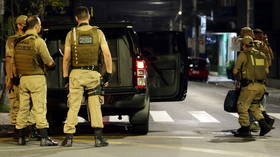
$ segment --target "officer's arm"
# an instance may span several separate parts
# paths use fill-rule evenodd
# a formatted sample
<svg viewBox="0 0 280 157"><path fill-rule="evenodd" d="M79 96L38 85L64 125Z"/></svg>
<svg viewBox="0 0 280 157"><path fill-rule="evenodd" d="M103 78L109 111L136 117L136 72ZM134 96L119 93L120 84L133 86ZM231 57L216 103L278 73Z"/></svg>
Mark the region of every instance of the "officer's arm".
<svg viewBox="0 0 280 157"><path fill-rule="evenodd" d="M43 39L39 39L38 41L37 39L38 51L39 53L42 60L43 60L44 64L48 66L49 67L53 67L55 66L55 62L54 61L50 55L49 51L45 42Z"/></svg>
<svg viewBox="0 0 280 157"><path fill-rule="evenodd" d="M71 34L73 34L69 32L66 37L65 42L64 48L63 63L63 77L66 78L64 77L69 77L69 70L71 58Z"/></svg>
<svg viewBox="0 0 280 157"><path fill-rule="evenodd" d="M63 64L63 77L68 77L69 75L69 69L71 57L71 49L70 47L66 47L66 45L64 49Z"/></svg>
<svg viewBox="0 0 280 157"><path fill-rule="evenodd" d="M112 72L112 59L111 55L107 42L106 42L104 34L102 32L101 36L102 34L101 41L101 50L102 50L105 63L106 68L106 72L111 74Z"/></svg>
<svg viewBox="0 0 280 157"><path fill-rule="evenodd" d="M241 72L242 64L243 66L246 62L247 58L245 54L243 53L245 52L241 52L238 56L237 60L233 69L233 76L234 74L235 78L238 78Z"/></svg>
<svg viewBox="0 0 280 157"><path fill-rule="evenodd" d="M11 52L12 54L11 50L12 52L12 47L11 43L12 44L10 40L8 39L5 46L6 51L5 54L6 55L5 60L5 68L8 79L9 78L13 77L12 76L12 57Z"/></svg>

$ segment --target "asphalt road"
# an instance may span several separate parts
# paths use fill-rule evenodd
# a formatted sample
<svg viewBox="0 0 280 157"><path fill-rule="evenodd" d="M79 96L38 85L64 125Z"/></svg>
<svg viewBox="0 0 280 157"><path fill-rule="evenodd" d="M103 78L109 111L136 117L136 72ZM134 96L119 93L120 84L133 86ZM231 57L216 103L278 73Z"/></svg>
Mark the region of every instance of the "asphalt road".
<svg viewBox="0 0 280 157"><path fill-rule="evenodd" d="M280 117L280 106L278 102L268 101L267 109L276 119L275 125L276 129L272 130L269 134L260 138L256 132L252 138L239 138L235 137L231 134L231 130L239 127L236 115L228 113L223 111L223 101L229 88L198 82L190 82L188 93L186 100L181 102L154 102L151 104L150 131L147 136L140 136L132 135L127 132L127 120L124 116L122 121L118 121L115 117L106 118L106 124L105 135L109 140L110 146L102 148L95 148L93 142L92 137L87 133L83 133L75 136L73 147L69 148L59 147L40 147L38 141L30 141L27 146L18 146L12 138L8 137L4 137L0 138L0 157L78 157L76 156L85 157L89 156L104 157L142 157L147 156L151 157L155 156L162 157L248 157L279 157L280 151L280 135L279 131L280 125L279 121ZM62 141L63 136L54 134L53 138L58 141Z"/></svg>

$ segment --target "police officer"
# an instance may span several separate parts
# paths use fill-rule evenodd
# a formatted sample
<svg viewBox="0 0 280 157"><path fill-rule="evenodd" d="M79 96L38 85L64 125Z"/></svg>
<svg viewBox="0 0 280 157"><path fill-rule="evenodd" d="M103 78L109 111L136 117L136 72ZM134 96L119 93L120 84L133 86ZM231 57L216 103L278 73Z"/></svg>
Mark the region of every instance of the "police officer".
<svg viewBox="0 0 280 157"><path fill-rule="evenodd" d="M11 36L8 37L6 44L6 55L5 59L6 79L6 86L8 90L8 96L9 102L11 106L10 113L11 124L14 125L16 124L16 119L19 108L19 90L17 78L14 65L14 40L24 34L24 29L26 25L27 16L23 15L21 15L16 18L16 25L17 31L15 35ZM38 136L35 126L35 121L33 113L33 111L31 110L28 122L29 122L28 126L29 125L32 132L31 136L35 137ZM17 135L15 135L15 138L17 138Z"/></svg>
<svg viewBox="0 0 280 157"><path fill-rule="evenodd" d="M272 63L273 55L273 53L267 41L265 41L265 37L263 31L260 29L254 29L254 41L255 49L264 53L268 62L268 66L270 67ZM261 107L263 116L264 116L267 123L268 123L272 128L275 120L268 115L265 109L265 107L262 103Z"/></svg>
<svg viewBox="0 0 280 157"><path fill-rule="evenodd" d="M107 84L111 76L112 70L112 61L110 51L102 31L96 27L89 25L90 16L87 7L78 7L75 12L75 18L79 26L73 28L66 36L64 52L63 63L63 74L66 83L69 79L69 87L68 104L69 108L65 125L64 126L64 133L67 135L61 145L63 146L70 147L72 146L73 135L76 131L75 127L78 122L78 114L81 104L84 92L84 90L90 91L94 91L101 83L100 79L101 75L98 71L98 62L100 58L100 55L103 56L106 68L106 72L103 76L103 82ZM91 124L95 131L95 146L98 147L107 146L108 144L103 136L102 137L103 123L101 108L100 98L98 95L90 94L88 98L88 104L90 116ZM69 70L70 64L72 69L69 77ZM100 49L102 50L102 54L100 54Z"/></svg>
<svg viewBox="0 0 280 157"><path fill-rule="evenodd" d="M268 72L268 67L265 55L263 53L253 49L253 40L250 36L245 36L242 40L242 50L238 56L237 61L235 65L233 70L233 74L238 78L239 77L241 78L240 82L242 87L240 93L237 106L239 117L239 122L241 126L235 134L235 136L242 137L246 137L251 135L250 130L249 114L248 111L249 109L251 111L255 118L259 123L261 129L259 136L263 136L269 132L271 128L266 122L261 112L260 105L251 103L255 100L260 100L263 95L265 91L265 87L264 82L266 80L266 76Z"/></svg>
<svg viewBox="0 0 280 157"><path fill-rule="evenodd" d="M19 91L20 95L20 103L19 110L16 122L16 127L19 131L19 137L18 144L22 145L26 144L25 138L26 134L26 128L28 125L27 121L30 110L30 100L32 100L35 119L36 123L36 127L39 131L41 136L41 141L40 146L54 146L58 145L58 143L49 138L47 133L47 129L49 125L46 118L47 109L46 111L46 91L47 91L45 71L45 66L54 68L55 64L49 53L48 49L43 39L38 36L38 34L41 30L41 23L40 19L36 16L30 16L27 20L27 30L24 35L14 40L15 52L14 56L16 71L20 79Z"/></svg>

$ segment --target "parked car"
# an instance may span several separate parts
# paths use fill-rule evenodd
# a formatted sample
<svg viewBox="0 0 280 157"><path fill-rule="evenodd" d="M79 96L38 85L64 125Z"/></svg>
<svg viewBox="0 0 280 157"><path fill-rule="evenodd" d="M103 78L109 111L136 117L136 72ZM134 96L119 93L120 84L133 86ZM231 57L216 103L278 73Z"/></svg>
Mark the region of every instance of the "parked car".
<svg viewBox="0 0 280 157"><path fill-rule="evenodd" d="M188 57L188 66L187 73L190 79L194 79L203 81L207 81L208 80L209 70L209 62L207 58L193 57Z"/></svg>
<svg viewBox="0 0 280 157"><path fill-rule="evenodd" d="M102 111L104 116L113 115L118 115L120 118L124 115L128 115L131 126L132 133L147 134L149 127L149 120L150 100L149 91L147 87L147 74L146 69L147 67L146 62L143 58L138 43L137 36L131 25L127 23L101 23L97 25L105 34L111 53L113 62L113 72L109 87L103 88L104 94L104 103L102 106ZM64 25L62 26L45 26L44 38L50 51L51 55L55 56L56 67L55 71L50 71L47 77L48 85L48 119L51 125L61 126L66 117L66 114L68 110L67 105L67 95L68 91L63 87L62 80L62 58L59 53L63 52L64 42L67 33L74 25ZM86 103L87 105L86 96L84 99L83 104L78 115L88 120Z"/></svg>
<svg viewBox="0 0 280 157"><path fill-rule="evenodd" d="M151 100L156 101L184 100L186 96L188 84L188 78L185 74L184 70L187 66L186 62L188 54L187 52L185 36L183 32L169 31L154 31L152 32L138 32L140 41L141 48L144 56L147 61L148 67L148 72L149 80L148 84Z"/></svg>

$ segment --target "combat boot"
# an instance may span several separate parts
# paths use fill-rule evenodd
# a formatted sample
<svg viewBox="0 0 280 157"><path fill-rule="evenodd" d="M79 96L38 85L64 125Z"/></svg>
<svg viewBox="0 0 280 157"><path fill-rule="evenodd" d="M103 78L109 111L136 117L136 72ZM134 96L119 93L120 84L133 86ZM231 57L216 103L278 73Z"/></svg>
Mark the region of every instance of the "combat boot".
<svg viewBox="0 0 280 157"><path fill-rule="evenodd" d="M260 134L258 135L263 136L267 134L267 133L271 131L271 127L266 123L265 119L261 119L260 121L259 119L259 124L261 129L260 132Z"/></svg>
<svg viewBox="0 0 280 157"><path fill-rule="evenodd" d="M101 128L95 128L95 137L94 135L95 143L95 147L104 147L109 145L109 144L106 139L102 136L103 132L103 129Z"/></svg>
<svg viewBox="0 0 280 157"><path fill-rule="evenodd" d="M22 128L24 129L18 129L18 144L21 145L26 145L26 128Z"/></svg>
<svg viewBox="0 0 280 157"><path fill-rule="evenodd" d="M48 138L47 129L39 129L41 135L41 139L40 146L57 146L58 144L58 142L53 141L49 136Z"/></svg>
<svg viewBox="0 0 280 157"><path fill-rule="evenodd" d="M27 128L29 128L29 134L30 140L39 141L40 141L41 137L39 133L38 132L37 128L36 128L35 124L33 125L31 125Z"/></svg>
<svg viewBox="0 0 280 157"><path fill-rule="evenodd" d="M269 125L271 129L274 129L273 125L275 120L269 116L266 112L267 111L263 111L262 113L265 119L265 122Z"/></svg>
<svg viewBox="0 0 280 157"><path fill-rule="evenodd" d="M73 139L73 134L66 134L66 136L62 143L61 142L61 146L68 147L72 147Z"/></svg>
<svg viewBox="0 0 280 157"><path fill-rule="evenodd" d="M251 137L250 127L249 126L247 127L241 126L241 128L239 128L235 133L234 131L234 136L237 137Z"/></svg>
<svg viewBox="0 0 280 157"><path fill-rule="evenodd" d="M250 131L252 132L256 132L260 131L260 129L259 125L257 121L253 121L255 122L251 122L250 125Z"/></svg>

